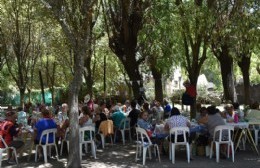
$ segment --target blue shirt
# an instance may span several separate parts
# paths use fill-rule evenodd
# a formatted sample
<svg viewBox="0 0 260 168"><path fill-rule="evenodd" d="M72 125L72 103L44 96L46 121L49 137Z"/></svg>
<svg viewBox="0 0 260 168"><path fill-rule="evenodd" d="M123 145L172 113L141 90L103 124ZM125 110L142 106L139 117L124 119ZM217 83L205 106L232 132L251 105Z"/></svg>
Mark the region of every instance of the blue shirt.
<svg viewBox="0 0 260 168"><path fill-rule="evenodd" d="M139 118L137 122L137 126L138 125L142 128L146 130L152 130L152 126L149 122L144 120L144 119Z"/></svg>
<svg viewBox="0 0 260 168"><path fill-rule="evenodd" d="M125 114L121 111L117 111L113 113L111 117L115 126L118 128L119 128L120 124L120 123L122 120L122 119L126 118Z"/></svg>
<svg viewBox="0 0 260 168"><path fill-rule="evenodd" d="M57 126L54 120L50 118L41 118L35 125L36 130L37 128L37 133L36 140L39 141L43 131L49 129L57 128ZM53 142L54 140L53 136L54 135L50 134L49 139L49 143ZM42 143L46 143L46 137L45 135L42 139Z"/></svg>
<svg viewBox="0 0 260 168"><path fill-rule="evenodd" d="M168 114L169 113L171 112L171 107L168 103L164 108L164 112Z"/></svg>

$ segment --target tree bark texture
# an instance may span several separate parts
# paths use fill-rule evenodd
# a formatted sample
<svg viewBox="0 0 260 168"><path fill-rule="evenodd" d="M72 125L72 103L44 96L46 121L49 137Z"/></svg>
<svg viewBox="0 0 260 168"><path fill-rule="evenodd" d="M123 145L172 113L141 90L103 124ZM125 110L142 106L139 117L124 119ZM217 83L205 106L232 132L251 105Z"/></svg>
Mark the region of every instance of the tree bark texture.
<svg viewBox="0 0 260 168"><path fill-rule="evenodd" d="M219 59L220 65L222 78L222 82L224 91L224 99L227 101L237 102L237 97L235 89L234 80L233 63L233 59L229 54L229 49L227 45L222 45L221 48L221 50L217 56L218 61Z"/></svg>
<svg viewBox="0 0 260 168"><path fill-rule="evenodd" d="M109 46L111 49L121 61L130 79L134 97L137 99L141 96L140 93L140 89L143 87L142 82L143 84L141 75L139 71L139 66L143 59L137 59L136 55L137 47L137 39L139 30L141 29L144 9L143 1L139 0L135 0L130 3L130 0L115 0L115 1L102 4L109 9L107 15L108 21L107 26L107 30L109 38Z"/></svg>
<svg viewBox="0 0 260 168"><path fill-rule="evenodd" d="M150 69L151 69L154 80L155 88L155 100L159 101L162 105L163 101L163 93L162 78L162 73L155 67L150 67Z"/></svg>
<svg viewBox="0 0 260 168"><path fill-rule="evenodd" d="M84 68L83 63L84 65L84 58L86 55L86 51L84 47L83 47L76 50L74 51L75 53L74 77L69 87L69 98L68 103L69 107L70 131L70 137L69 141L72 142L76 142L74 143L70 143L69 148L69 156L67 168L81 167L81 164L79 160L80 157L79 152L79 127L78 118L79 114L78 103L78 96L82 82L82 80Z"/></svg>
<svg viewBox="0 0 260 168"><path fill-rule="evenodd" d="M244 102L241 102L247 105L250 105L251 101L250 94L251 96L250 91L250 73L249 75L250 64L251 60L250 62L251 57L249 56L247 56L243 55L241 60L237 62L239 63L238 64L241 70L243 78L244 94Z"/></svg>

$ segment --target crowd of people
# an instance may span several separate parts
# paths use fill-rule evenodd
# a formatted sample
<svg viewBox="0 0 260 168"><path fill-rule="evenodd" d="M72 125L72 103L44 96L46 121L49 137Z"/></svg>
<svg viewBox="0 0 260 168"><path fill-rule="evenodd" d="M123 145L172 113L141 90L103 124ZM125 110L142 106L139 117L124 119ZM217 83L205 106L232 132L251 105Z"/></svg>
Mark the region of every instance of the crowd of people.
<svg viewBox="0 0 260 168"><path fill-rule="evenodd" d="M154 142L162 144L158 137L165 139L166 136L158 136L161 134L168 135L170 129L174 127L186 126L191 128L191 122L187 117L183 116L180 110L173 105L165 98L162 103L156 100L151 102L144 101L141 105L135 100L127 100L123 103L112 101L108 102L102 101L98 102L91 99L79 105L79 127L92 126L96 128L96 132L100 131L100 125L103 121L112 120L114 128L119 128L122 120L128 116L130 119L130 127L134 128L138 126L146 130L151 139L156 139ZM0 122L0 134L9 146L13 146L18 150L22 148L24 144L24 142L20 140L14 140L14 137L21 134L21 129L27 125L31 126L34 131L34 143L38 144L42 133L45 129L57 128L58 132L58 140L64 138L66 131L69 127L69 109L68 104L64 103L61 106L49 107L43 104L32 106L32 104L26 104L24 108L20 107L13 109L10 106L5 112L6 118ZM210 141L212 140L213 136L214 128L219 125L223 125L227 122L235 122L259 118L260 114L259 105L256 101L252 106L250 110L246 113L239 109L239 104L235 103L225 105L224 111L221 111L214 106L205 106L197 105L197 110L198 112L196 118L197 123L204 126ZM161 123L164 127L164 129L158 132L154 133L156 125L160 125ZM15 162L10 150L8 162L11 164ZM190 144L194 140L195 136L192 134L188 135ZM178 135L178 139L182 139L184 137ZM2 143L0 143L0 147L4 147ZM38 157L43 157L40 153ZM54 141L54 138L49 140ZM133 133L133 138L135 138Z"/></svg>

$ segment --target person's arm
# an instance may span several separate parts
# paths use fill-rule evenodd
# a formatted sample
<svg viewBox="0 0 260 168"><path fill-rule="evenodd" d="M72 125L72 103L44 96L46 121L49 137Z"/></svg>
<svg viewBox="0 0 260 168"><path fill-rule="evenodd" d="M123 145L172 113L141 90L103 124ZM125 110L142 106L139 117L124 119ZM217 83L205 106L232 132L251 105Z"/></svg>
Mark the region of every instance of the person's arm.
<svg viewBox="0 0 260 168"><path fill-rule="evenodd" d="M37 134L37 128L34 128L33 139L34 140L36 140Z"/></svg>
<svg viewBox="0 0 260 168"><path fill-rule="evenodd" d="M187 118L187 123L186 121L187 127L189 127L190 129L191 125L191 124L189 120Z"/></svg>
<svg viewBox="0 0 260 168"><path fill-rule="evenodd" d="M207 115L203 117L197 122L200 124L206 124L208 121L208 115Z"/></svg>
<svg viewBox="0 0 260 168"><path fill-rule="evenodd" d="M164 127L165 132L167 132L168 133L170 129L169 125L168 124L167 122Z"/></svg>

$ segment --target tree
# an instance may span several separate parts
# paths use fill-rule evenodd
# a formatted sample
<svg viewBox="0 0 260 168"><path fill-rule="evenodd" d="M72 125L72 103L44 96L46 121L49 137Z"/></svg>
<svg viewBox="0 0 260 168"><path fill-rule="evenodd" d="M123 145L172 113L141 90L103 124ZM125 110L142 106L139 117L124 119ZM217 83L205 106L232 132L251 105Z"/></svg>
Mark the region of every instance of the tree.
<svg viewBox="0 0 260 168"><path fill-rule="evenodd" d="M201 0L187 1L177 0L175 1L176 9L176 27L177 31L175 33L178 37L177 41L181 44L179 48L178 59L181 63L181 64L185 69L188 74L188 77L192 85L196 86L197 84L198 77L200 73L201 68L204 62L207 58L207 51L211 37L210 35L213 27L212 22L212 16L209 10L208 5L205 1ZM191 107L191 118L195 118L196 112L196 100Z"/></svg>
<svg viewBox="0 0 260 168"><path fill-rule="evenodd" d="M97 0L88 0L90 1L80 0L77 1L73 0L58 0L54 1L50 0L41 0L52 13L54 17L60 24L72 51L73 56L74 68L73 66L74 74L73 79L70 84L69 89L69 98L68 102L69 106L70 130L70 142L76 142L70 144L69 154L69 158L67 167L81 167L79 153L79 139L78 108L78 96L82 82L82 80L84 69L84 59L89 57L87 50L90 38L90 31L92 24L91 20L93 13Z"/></svg>
<svg viewBox="0 0 260 168"><path fill-rule="evenodd" d="M4 32L3 34L2 30L0 26L0 42L1 40L0 47L0 72L5 64L5 56L7 53L7 48L5 38Z"/></svg>
<svg viewBox="0 0 260 168"><path fill-rule="evenodd" d="M250 72L251 56L254 49L259 42L259 34L257 34L257 19L259 14L257 12L257 7L254 1L249 0L245 2L240 2L244 4L239 6L235 15L232 24L232 28L233 26L232 32L234 44L233 50L234 50L235 57L240 68L243 76L244 94L245 100L244 98L244 103L248 105L252 104L251 103L250 98Z"/></svg>
<svg viewBox="0 0 260 168"><path fill-rule="evenodd" d="M38 58L41 53L41 37L40 30L36 22L37 17L35 11L40 7L36 3L36 1L20 1L16 0L12 1L7 1L5 0L1 2L3 8L3 12L1 14L3 18L1 24L2 31L5 36L5 45L7 49L5 56L6 63L9 72L16 84L19 89L20 93L20 105L24 105L24 97L28 82L30 78L29 74L30 70L34 69L36 62Z"/></svg>
<svg viewBox="0 0 260 168"><path fill-rule="evenodd" d="M233 19L236 15L236 13L240 10L242 5L243 5L243 1L240 0L236 1L228 1L224 0L226 1L211 1L210 6L211 11L214 13L215 20L216 20L214 24L215 24L214 30L212 34L213 37L211 43L211 47L214 54L217 59L219 60L220 64L222 78L222 82L224 91L224 99L227 100L234 102L237 102L237 96L235 88L234 69L233 71L234 62L234 58L231 53L232 49L232 42L233 44L232 38L230 34L232 28L231 24Z"/></svg>
<svg viewBox="0 0 260 168"><path fill-rule="evenodd" d="M138 33L142 27L143 22L143 15L145 10L149 5L149 0L141 1L143 0L108 0L107 2L103 0L103 9L105 13L106 30L108 35L109 41L109 46L122 63L129 77L133 92L134 96L136 99L140 97L142 93L140 91L143 87L142 77L140 73L139 68L140 64L144 61L144 58L137 54L137 41Z"/></svg>
<svg viewBox="0 0 260 168"><path fill-rule="evenodd" d="M152 1L150 7L148 7L144 16L144 22L143 27L138 37L139 43L139 51L142 56L146 58L146 62L149 68L152 73L154 81L155 99L163 103L163 84L164 76L168 76L170 71L169 70L173 64L174 60L174 40L172 31L175 25L171 22L173 18L172 17L173 10L171 7L173 6L173 2L165 1Z"/></svg>

